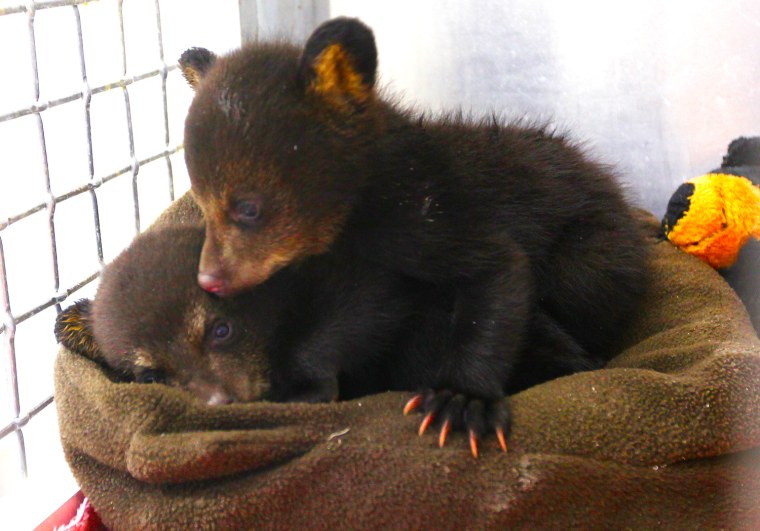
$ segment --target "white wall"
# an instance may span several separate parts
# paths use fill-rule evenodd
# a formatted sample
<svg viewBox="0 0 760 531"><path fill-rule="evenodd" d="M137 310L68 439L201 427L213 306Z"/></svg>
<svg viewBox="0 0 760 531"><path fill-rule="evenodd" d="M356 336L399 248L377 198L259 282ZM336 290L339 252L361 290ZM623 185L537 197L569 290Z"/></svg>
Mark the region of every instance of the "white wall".
<svg viewBox="0 0 760 531"><path fill-rule="evenodd" d="M450 109L459 107L478 113L497 110L508 116L529 116L549 120L569 130L605 160L616 165L625 181L632 184L643 205L661 215L671 193L681 181L717 167L729 141L740 135L760 135L760 2L753 0L641 0L635 3L610 0L414 0L331 0L331 15L359 16L374 29L379 46L381 81L422 108Z"/></svg>
<svg viewBox="0 0 760 531"><path fill-rule="evenodd" d="M255 41L260 39L277 38L286 38L297 42L304 41L317 25L328 18L330 11L330 0L240 0L241 35L244 41Z"/></svg>

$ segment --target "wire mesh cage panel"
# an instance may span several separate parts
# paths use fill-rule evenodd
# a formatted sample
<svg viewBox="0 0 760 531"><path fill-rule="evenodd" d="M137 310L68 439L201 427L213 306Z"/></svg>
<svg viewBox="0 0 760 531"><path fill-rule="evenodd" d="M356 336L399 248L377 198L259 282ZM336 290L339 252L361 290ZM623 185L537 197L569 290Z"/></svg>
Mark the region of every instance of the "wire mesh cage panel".
<svg viewBox="0 0 760 531"><path fill-rule="evenodd" d="M53 394L53 365L57 349L52 330L57 312L78 299L94 295L101 267L112 259L173 200L189 188L181 148L184 115L192 94L176 67L176 60L183 49L197 44L223 52L240 44L237 1L226 0L208 5L167 0L56 0L44 2L0 2L0 48L4 50L3 85L0 91L0 368L0 504L27 484L58 484L51 477L69 474L58 443Z"/></svg>

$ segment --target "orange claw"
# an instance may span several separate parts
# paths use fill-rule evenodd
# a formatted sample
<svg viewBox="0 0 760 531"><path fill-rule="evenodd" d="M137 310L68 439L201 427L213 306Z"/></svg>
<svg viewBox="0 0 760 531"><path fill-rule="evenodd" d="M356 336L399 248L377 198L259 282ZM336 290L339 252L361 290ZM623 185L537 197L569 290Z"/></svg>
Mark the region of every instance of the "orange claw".
<svg viewBox="0 0 760 531"><path fill-rule="evenodd" d="M473 455L476 460L478 457L477 436L473 430L470 430L469 435L470 448Z"/></svg>
<svg viewBox="0 0 760 531"><path fill-rule="evenodd" d="M420 437L421 436L422 436L432 421L433 419L433 414L434 413L430 412L424 418L421 424L420 425L418 433Z"/></svg>
<svg viewBox="0 0 760 531"><path fill-rule="evenodd" d="M447 419L444 423L441 429L439 437L439 447L441 448L444 446L446 438L450 431L451 427L451 422Z"/></svg>
<svg viewBox="0 0 760 531"><path fill-rule="evenodd" d="M422 401L423 395L419 394L412 397L406 404L402 413L406 416L413 411L418 408Z"/></svg>
<svg viewBox="0 0 760 531"><path fill-rule="evenodd" d="M507 451L507 446L505 438L503 429L500 427L496 427L498 428L495 428L496 433L500 446L505 454Z"/></svg>

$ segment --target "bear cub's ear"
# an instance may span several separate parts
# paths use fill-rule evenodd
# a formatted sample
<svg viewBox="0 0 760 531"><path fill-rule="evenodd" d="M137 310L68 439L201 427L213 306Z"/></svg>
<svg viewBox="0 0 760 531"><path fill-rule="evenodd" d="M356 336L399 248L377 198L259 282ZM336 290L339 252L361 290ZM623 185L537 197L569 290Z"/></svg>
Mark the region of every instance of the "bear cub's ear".
<svg viewBox="0 0 760 531"><path fill-rule="evenodd" d="M88 299L81 299L71 306L59 313L56 319L54 329L55 337L60 344L70 350L98 362L102 361L103 357L97 346L92 332L91 319L92 302Z"/></svg>
<svg viewBox="0 0 760 531"><path fill-rule="evenodd" d="M325 22L315 30L306 43L300 60L299 76L306 89L325 98L327 102L338 108L357 107L366 102L371 94L376 80L377 60L377 51L372 30L357 19L340 17Z"/></svg>
<svg viewBox="0 0 760 531"><path fill-rule="evenodd" d="M196 89L198 84L216 60L216 55L204 48L191 48L183 52L179 60L179 64L183 75L192 88Z"/></svg>

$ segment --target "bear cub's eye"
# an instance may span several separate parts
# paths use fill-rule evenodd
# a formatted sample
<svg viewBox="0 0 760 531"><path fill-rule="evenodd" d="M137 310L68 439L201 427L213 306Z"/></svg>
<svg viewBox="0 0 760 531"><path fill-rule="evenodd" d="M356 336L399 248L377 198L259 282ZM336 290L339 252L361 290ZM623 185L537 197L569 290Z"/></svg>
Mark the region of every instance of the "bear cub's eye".
<svg viewBox="0 0 760 531"><path fill-rule="evenodd" d="M224 342L228 340L232 335L232 324L228 321L221 320L216 322L212 325L211 332L211 338L213 342L219 344Z"/></svg>
<svg viewBox="0 0 760 531"><path fill-rule="evenodd" d="M231 216L235 222L239 223L246 226L254 226L261 220L262 214L262 201L260 197L254 197L236 201L233 205L231 212Z"/></svg>
<svg viewBox="0 0 760 531"><path fill-rule="evenodd" d="M165 383L165 375L161 371L153 369L145 369L136 374L135 379L136 383L144 384Z"/></svg>

